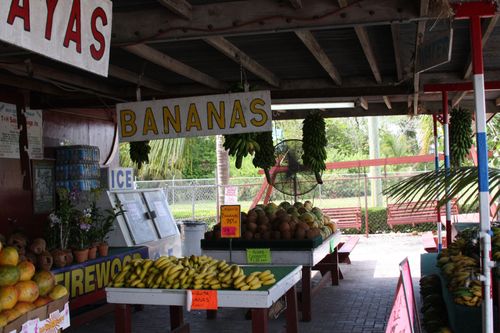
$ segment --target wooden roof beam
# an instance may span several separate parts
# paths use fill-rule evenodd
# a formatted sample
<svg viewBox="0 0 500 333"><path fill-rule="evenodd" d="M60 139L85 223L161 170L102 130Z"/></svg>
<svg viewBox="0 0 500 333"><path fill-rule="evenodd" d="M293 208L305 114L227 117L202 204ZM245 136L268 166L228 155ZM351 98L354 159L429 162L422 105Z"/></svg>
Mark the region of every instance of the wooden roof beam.
<svg viewBox="0 0 500 333"><path fill-rule="evenodd" d="M390 98L387 96L383 96L383 100L387 108L387 109L392 110L392 104Z"/></svg>
<svg viewBox="0 0 500 333"><path fill-rule="evenodd" d="M236 46L223 37L215 36L213 37L209 37L204 39L204 41L237 63L242 65L246 69L262 79L271 85L275 87L280 87L280 79L273 73L253 59Z"/></svg>
<svg viewBox="0 0 500 333"><path fill-rule="evenodd" d="M300 0L288 0L290 4L293 8L298 9L302 8L302 1Z"/></svg>
<svg viewBox="0 0 500 333"><path fill-rule="evenodd" d="M401 59L400 42L400 25L397 23L392 23L391 25L391 29L393 45L397 75L397 80L402 82L403 78L403 68Z"/></svg>
<svg viewBox="0 0 500 333"><path fill-rule="evenodd" d="M132 12L122 11L113 12L113 43L122 45L144 42L175 41L191 39L199 39L215 35L235 36L240 35L272 33L299 30L336 29L350 27L357 25L380 25L395 22L407 23L418 19L419 15L412 1L391 0L363 1L355 6L349 6L340 10L336 2L323 0L308 0L300 11L289 6L283 6L283 2L264 0L253 0L251 1L227 1L194 6L192 12L192 19L188 21L179 17L171 17L165 18L165 12L152 8ZM323 15L330 11L332 15ZM136 19L143 16L144 20Z"/></svg>
<svg viewBox="0 0 500 333"><path fill-rule="evenodd" d="M316 59L337 85L341 85L342 83L341 77L339 72L323 49L320 45L317 40L311 32L306 30L299 31L295 31L295 33Z"/></svg>
<svg viewBox="0 0 500 333"><path fill-rule="evenodd" d="M137 56L147 60L166 69L188 78L192 80L212 88L220 90L227 90L228 86L227 84L185 64L153 48L143 44L138 44L134 45L126 46L123 49Z"/></svg>
<svg viewBox="0 0 500 333"><path fill-rule="evenodd" d="M426 25L426 21L418 21L417 28L416 43L415 47L414 68L414 78L413 83L414 83L413 106L413 111L414 115L418 115L418 103L420 88L420 73L417 72L418 56L419 50L424 38L424 36ZM429 4L429 0L420 0L420 16L422 17L427 16L428 12Z"/></svg>
<svg viewBox="0 0 500 333"><path fill-rule="evenodd" d="M365 110L368 110L369 109L369 105L367 99L363 97L359 97L358 100L359 106Z"/></svg>
<svg viewBox="0 0 500 333"><path fill-rule="evenodd" d="M191 5L188 1L184 0L158 0L160 4L161 4L168 9L168 10L184 19L189 20L192 18L192 7Z"/></svg>
<svg viewBox="0 0 500 333"><path fill-rule="evenodd" d="M500 107L500 97L498 97L495 102L495 105L498 107Z"/></svg>
<svg viewBox="0 0 500 333"><path fill-rule="evenodd" d="M161 92L165 92L170 88L161 82L148 78L136 73L111 64L109 66L109 75L124 81L132 83L136 85L152 89Z"/></svg>
<svg viewBox="0 0 500 333"><path fill-rule="evenodd" d="M105 83L101 82L81 76L62 71L41 65L32 63L27 64L25 63L18 63L14 64L0 63L0 68L3 68L19 75L31 77L45 81L58 82L74 87L80 87L98 94L104 94L115 97L124 95L124 89L117 88Z"/></svg>
<svg viewBox="0 0 500 333"><path fill-rule="evenodd" d="M482 48L485 48L486 43L493 31L500 17L499 15L497 15L491 18L490 18L485 27L483 24ZM468 80L472 74L472 55L469 55L469 59L465 68L463 77ZM452 100L452 107L456 107L467 94L467 92L459 92Z"/></svg>
<svg viewBox="0 0 500 333"><path fill-rule="evenodd" d="M52 85L29 78L26 78L12 74L11 75L2 73L0 73L0 84L3 85L42 93L50 95L66 95L69 93Z"/></svg>

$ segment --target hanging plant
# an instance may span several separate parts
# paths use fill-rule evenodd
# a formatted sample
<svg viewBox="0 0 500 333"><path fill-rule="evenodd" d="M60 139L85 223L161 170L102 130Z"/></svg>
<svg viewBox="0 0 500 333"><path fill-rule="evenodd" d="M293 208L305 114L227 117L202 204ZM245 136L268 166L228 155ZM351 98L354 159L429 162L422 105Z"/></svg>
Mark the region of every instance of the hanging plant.
<svg viewBox="0 0 500 333"><path fill-rule="evenodd" d="M327 146L326 129L325 122L319 111L308 113L303 122L303 149L304 153L302 157L304 165L309 168L315 173L316 179L319 184L322 184L321 174L326 168L325 162L327 157L326 146Z"/></svg>
<svg viewBox="0 0 500 333"><path fill-rule="evenodd" d="M139 170L140 169L141 169L143 163L148 165L149 161L149 153L151 149L150 144L149 146L149 141L138 141L136 142L130 142L129 151L130 157L133 162L137 164Z"/></svg>
<svg viewBox="0 0 500 333"><path fill-rule="evenodd" d="M467 109L461 108L454 108L450 114L450 123L449 127L450 133L450 163L453 168L460 168L468 155L473 142L472 139L473 135L472 128L472 114Z"/></svg>
<svg viewBox="0 0 500 333"><path fill-rule="evenodd" d="M272 182L269 171L275 164L275 160L274 156L275 152L275 148L273 142L272 130L268 132L262 132L256 134L255 140L258 144L260 149L255 151L255 156L253 159L253 163L256 168L260 168L264 170L266 178L268 184L272 184Z"/></svg>

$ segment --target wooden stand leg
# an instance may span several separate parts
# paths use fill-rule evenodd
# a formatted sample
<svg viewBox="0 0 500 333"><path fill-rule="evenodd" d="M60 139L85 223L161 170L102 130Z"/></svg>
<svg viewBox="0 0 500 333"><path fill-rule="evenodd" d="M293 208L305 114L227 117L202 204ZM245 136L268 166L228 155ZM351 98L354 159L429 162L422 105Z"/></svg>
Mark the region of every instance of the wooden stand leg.
<svg viewBox="0 0 500 333"><path fill-rule="evenodd" d="M339 265L338 247L336 247L334 252L330 257L332 261L332 269L331 271L332 285L339 285L340 272Z"/></svg>
<svg viewBox="0 0 500 333"><path fill-rule="evenodd" d="M302 282L301 299L302 321L311 321L311 266L303 266L302 271Z"/></svg>
<svg viewBox="0 0 500 333"><path fill-rule="evenodd" d="M252 316L252 332L255 333L267 333L268 331L268 309L253 309L251 310Z"/></svg>
<svg viewBox="0 0 500 333"><path fill-rule="evenodd" d="M127 304L118 304L116 305L115 306L115 332L118 333L131 333L132 329L131 328L131 306Z"/></svg>
<svg viewBox="0 0 500 333"><path fill-rule="evenodd" d="M169 306L170 316L171 329L172 331L178 328L184 324L183 315L183 307L179 306Z"/></svg>
<svg viewBox="0 0 500 333"><path fill-rule="evenodd" d="M288 290L286 294L287 307L286 312L286 333L297 333L298 331L297 305L297 298L296 289L294 285L293 287Z"/></svg>
<svg viewBox="0 0 500 333"><path fill-rule="evenodd" d="M217 319L217 310L207 310L206 315L207 319L209 320L213 320Z"/></svg>

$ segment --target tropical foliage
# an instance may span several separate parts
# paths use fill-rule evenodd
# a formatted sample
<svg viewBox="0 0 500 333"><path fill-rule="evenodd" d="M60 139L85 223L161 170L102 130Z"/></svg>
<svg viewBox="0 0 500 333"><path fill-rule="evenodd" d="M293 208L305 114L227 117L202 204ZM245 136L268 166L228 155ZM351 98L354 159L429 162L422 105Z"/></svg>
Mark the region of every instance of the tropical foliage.
<svg viewBox="0 0 500 333"><path fill-rule="evenodd" d="M454 169L448 172L443 169L437 171L422 173L399 182L396 184L385 189L384 194L399 202L420 202L423 206L425 201L432 201L439 197L438 206L442 206L448 201L454 198L459 199L462 205L472 205L478 201L478 167L462 167ZM491 203L495 203L500 197L500 169L493 168L489 168L489 179L491 199ZM447 194L445 189L448 184L449 190ZM421 208L418 204L415 209Z"/></svg>

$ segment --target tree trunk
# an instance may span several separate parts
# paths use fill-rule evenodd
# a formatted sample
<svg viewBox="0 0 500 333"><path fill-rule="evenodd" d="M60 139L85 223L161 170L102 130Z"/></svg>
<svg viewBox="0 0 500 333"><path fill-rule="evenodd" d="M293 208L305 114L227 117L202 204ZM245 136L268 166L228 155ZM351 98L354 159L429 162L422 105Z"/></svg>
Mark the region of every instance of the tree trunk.
<svg viewBox="0 0 500 333"><path fill-rule="evenodd" d="M229 157L227 152L223 146L224 139L222 135L216 135L216 145L217 167L217 174L216 176L218 180L218 185L222 185L224 186L219 186L218 191L218 201L220 205L224 204L224 189L225 189L224 185L228 185L229 181ZM216 208L219 209L219 207Z"/></svg>

